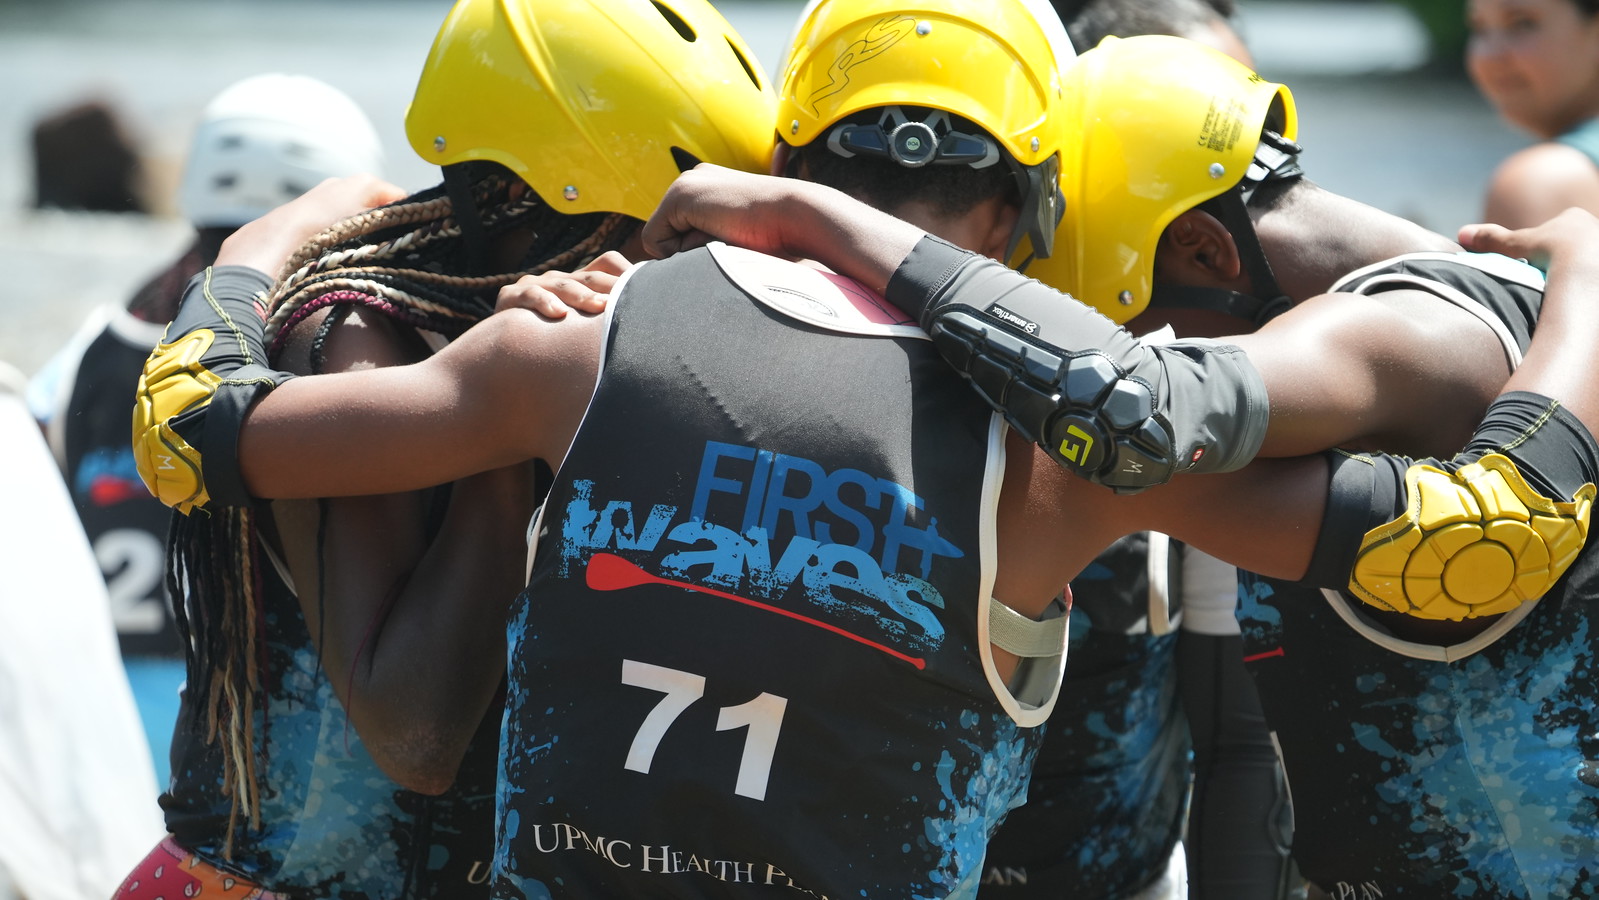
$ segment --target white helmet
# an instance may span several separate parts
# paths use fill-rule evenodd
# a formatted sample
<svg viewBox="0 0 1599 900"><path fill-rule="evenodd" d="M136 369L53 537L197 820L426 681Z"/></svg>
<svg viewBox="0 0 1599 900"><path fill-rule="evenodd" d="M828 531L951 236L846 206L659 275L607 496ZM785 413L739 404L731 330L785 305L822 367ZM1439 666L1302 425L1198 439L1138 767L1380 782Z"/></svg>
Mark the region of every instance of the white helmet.
<svg viewBox="0 0 1599 900"><path fill-rule="evenodd" d="M195 135L179 194L183 213L195 227L237 227L302 194L326 178L380 172L385 160L377 133L364 112L344 92L306 76L268 74L249 77L225 89L207 105Z"/></svg>

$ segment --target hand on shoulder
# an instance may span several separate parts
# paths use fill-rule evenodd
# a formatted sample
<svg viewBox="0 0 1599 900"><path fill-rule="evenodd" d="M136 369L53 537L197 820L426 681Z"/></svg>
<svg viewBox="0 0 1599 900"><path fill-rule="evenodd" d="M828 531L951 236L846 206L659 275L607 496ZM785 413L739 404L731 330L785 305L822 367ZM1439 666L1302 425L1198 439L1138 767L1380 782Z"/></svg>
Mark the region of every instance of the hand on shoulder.
<svg viewBox="0 0 1599 900"><path fill-rule="evenodd" d="M1467 225L1460 229L1458 238L1463 247L1476 252L1490 252L1527 260L1546 269L1552 264L1570 262L1580 258L1599 257L1599 217L1587 209L1570 207L1537 225L1513 229L1491 223Z"/></svg>
<svg viewBox="0 0 1599 900"><path fill-rule="evenodd" d="M632 265L622 254L610 250L576 272L548 271L534 275L525 275L517 281L500 289L496 303L496 313L518 307L552 319L564 319L569 309L587 313L602 313L618 280Z"/></svg>

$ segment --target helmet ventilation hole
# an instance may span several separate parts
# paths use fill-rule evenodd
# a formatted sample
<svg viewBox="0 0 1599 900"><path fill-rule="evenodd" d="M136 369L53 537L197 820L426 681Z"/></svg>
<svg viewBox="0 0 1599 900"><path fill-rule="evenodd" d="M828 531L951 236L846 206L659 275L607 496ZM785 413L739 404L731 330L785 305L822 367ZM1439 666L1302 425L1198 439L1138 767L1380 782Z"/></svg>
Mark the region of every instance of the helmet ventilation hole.
<svg viewBox="0 0 1599 900"><path fill-rule="evenodd" d="M670 150L674 163L680 173L688 171L703 162L693 154L678 146L672 146Z"/></svg>
<svg viewBox="0 0 1599 900"><path fill-rule="evenodd" d="M695 41L697 37L691 26L680 15L658 0L652 0L652 4L685 41L691 42Z"/></svg>
<svg viewBox="0 0 1599 900"><path fill-rule="evenodd" d="M761 82L754 69L744 55L731 40L731 38L727 38L728 45L733 54L738 61L753 85L758 91L763 89Z"/></svg>

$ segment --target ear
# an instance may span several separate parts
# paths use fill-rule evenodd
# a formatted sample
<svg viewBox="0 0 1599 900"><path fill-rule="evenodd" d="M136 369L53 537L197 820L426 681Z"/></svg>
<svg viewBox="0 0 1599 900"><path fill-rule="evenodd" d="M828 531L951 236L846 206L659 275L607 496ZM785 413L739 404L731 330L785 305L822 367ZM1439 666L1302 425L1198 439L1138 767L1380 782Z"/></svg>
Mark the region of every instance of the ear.
<svg viewBox="0 0 1599 900"><path fill-rule="evenodd" d="M986 222L986 228L979 236L978 246L972 247L984 255L1003 263L1009 263L1005 256L1010 237L1019 218L1020 210L1018 206L999 197L990 199L991 208L989 216L978 220L975 210L970 217L973 221Z"/></svg>
<svg viewBox="0 0 1599 900"><path fill-rule="evenodd" d="M788 143L780 139L774 137L775 145L769 168L769 175L781 177L785 175L789 159L792 153L792 149Z"/></svg>
<svg viewBox="0 0 1599 900"><path fill-rule="evenodd" d="M1191 209L1181 214L1167 226L1158 243L1155 263L1157 281L1187 285L1231 284L1239 279L1242 273L1241 259L1236 245L1230 233L1215 217L1197 209Z"/></svg>

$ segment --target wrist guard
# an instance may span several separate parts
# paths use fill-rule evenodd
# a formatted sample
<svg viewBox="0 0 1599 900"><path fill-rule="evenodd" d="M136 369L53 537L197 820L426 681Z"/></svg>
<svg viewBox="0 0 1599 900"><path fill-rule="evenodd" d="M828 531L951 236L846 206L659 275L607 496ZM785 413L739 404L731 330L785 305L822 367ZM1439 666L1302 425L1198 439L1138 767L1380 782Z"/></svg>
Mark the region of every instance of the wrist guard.
<svg viewBox="0 0 1599 900"><path fill-rule="evenodd" d="M885 298L920 321L944 356L1012 426L1071 472L1125 494L1166 482L1179 471L1214 472L1235 470L1254 458L1268 425L1268 404L1262 379L1238 348L1210 341L1186 341L1157 346L1143 343L1093 309L1001 265L929 237L922 240L890 279Z"/></svg>
<svg viewBox="0 0 1599 900"><path fill-rule="evenodd" d="M148 490L165 504L186 514L211 502L243 506L251 502L238 469L236 449L239 428L254 401L293 375L265 367L264 311L258 298L273 284L264 274L245 267L208 268L189 281L177 316L147 360L137 386L133 416L132 445L138 471Z"/></svg>

